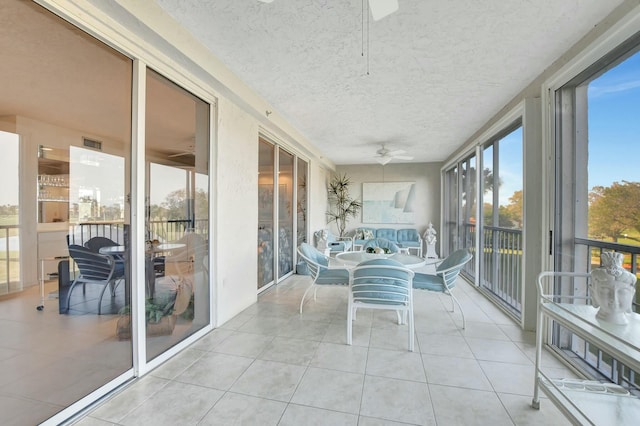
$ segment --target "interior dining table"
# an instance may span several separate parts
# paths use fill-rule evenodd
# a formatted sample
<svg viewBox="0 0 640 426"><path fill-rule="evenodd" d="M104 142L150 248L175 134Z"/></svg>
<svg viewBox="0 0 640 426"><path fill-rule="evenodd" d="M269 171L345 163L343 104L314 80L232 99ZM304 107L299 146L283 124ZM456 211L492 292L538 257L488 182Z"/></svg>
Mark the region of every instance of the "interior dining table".
<svg viewBox="0 0 640 426"><path fill-rule="evenodd" d="M160 243L162 244L153 245L145 250L146 290L147 297L153 298L155 293L155 286L154 257L177 250L184 249L187 245L183 243ZM116 245L99 248L100 254L110 255L116 258L125 258L126 248L124 245ZM125 274L125 303L130 304L130 291L129 270ZM128 263L125 262L125 268L128 268Z"/></svg>
<svg viewBox="0 0 640 426"><path fill-rule="evenodd" d="M384 254L368 253L364 251L348 251L336 254L335 259L346 267L351 268L356 266L362 262L375 259L391 259L397 261L406 267L412 269L418 268L426 265L427 261L426 259L421 257L404 253L388 253Z"/></svg>

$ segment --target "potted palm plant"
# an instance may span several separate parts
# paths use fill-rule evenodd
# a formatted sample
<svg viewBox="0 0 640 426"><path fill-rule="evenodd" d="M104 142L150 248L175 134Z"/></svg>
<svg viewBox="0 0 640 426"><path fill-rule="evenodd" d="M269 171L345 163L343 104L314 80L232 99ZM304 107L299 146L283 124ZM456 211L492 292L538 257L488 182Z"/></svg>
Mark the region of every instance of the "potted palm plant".
<svg viewBox="0 0 640 426"><path fill-rule="evenodd" d="M346 174L338 174L333 176L327 187L329 204L330 208L327 212L327 224L335 221L339 233L339 237L343 237L346 229L346 225L349 217L355 218L359 212L362 206L361 202L352 198L349 192L351 182Z"/></svg>

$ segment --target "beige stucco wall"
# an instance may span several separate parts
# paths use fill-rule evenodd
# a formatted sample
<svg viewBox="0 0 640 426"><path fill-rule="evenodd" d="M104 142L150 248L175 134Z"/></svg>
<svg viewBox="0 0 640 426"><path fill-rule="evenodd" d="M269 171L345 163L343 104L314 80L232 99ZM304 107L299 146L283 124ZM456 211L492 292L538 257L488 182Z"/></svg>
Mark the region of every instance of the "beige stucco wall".
<svg viewBox="0 0 640 426"><path fill-rule="evenodd" d="M355 218L348 220L347 231L351 231L360 226L393 228L395 229L415 227L422 236L430 221L439 233L440 219L440 170L443 163L391 163L383 166L377 164L367 165L341 165L336 168L336 173L346 173L352 183L350 193L353 198L362 201L362 183L367 182L416 182L416 197L415 224L380 224L362 223L362 212ZM331 228L336 231L335 223L331 223Z"/></svg>

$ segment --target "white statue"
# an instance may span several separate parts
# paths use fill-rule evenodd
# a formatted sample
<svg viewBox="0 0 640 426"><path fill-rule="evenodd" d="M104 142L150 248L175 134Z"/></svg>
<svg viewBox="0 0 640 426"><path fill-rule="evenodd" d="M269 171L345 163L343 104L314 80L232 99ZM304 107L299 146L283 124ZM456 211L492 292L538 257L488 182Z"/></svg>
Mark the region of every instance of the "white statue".
<svg viewBox="0 0 640 426"><path fill-rule="evenodd" d="M612 252L603 252L601 256L603 266L592 271L591 275L592 279L591 287L592 305L599 308L596 318L615 324L623 325L628 323L627 313L632 313L632 303L635 292L635 287L636 279L635 275L625 270L622 266L623 258L623 254Z"/></svg>
<svg viewBox="0 0 640 426"><path fill-rule="evenodd" d="M426 258L439 258L435 250L436 241L437 241L436 235L437 233L433 226L431 222L430 222L427 229L424 234L424 239L426 243L426 247L427 249L426 254Z"/></svg>
<svg viewBox="0 0 640 426"><path fill-rule="evenodd" d="M426 231L425 232L424 237L427 244L435 244L437 240L436 237L437 232L436 231L433 227L432 223L430 222Z"/></svg>
<svg viewBox="0 0 640 426"><path fill-rule="evenodd" d="M328 246L328 230L326 229L321 229L323 230L316 231L315 235L316 239L316 248L321 251L325 251Z"/></svg>

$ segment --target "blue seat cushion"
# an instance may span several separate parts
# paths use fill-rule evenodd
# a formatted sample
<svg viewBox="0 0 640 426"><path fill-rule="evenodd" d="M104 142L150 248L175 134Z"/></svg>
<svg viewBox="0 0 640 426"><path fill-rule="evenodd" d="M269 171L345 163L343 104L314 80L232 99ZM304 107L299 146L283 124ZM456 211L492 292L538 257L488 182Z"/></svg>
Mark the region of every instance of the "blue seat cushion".
<svg viewBox="0 0 640 426"><path fill-rule="evenodd" d="M389 285L406 288L407 284L406 280L408 277L408 273L400 270L393 270L381 268L374 268L378 265L386 265L404 268L403 264L391 259L374 259L360 263L357 267L367 266L367 270L359 270L355 271L354 276L353 293L354 301L361 301L365 303L369 301L372 303L393 305L406 304L407 300L407 296L397 293L388 293L392 290ZM379 276L386 276L389 278L365 278L370 275Z"/></svg>
<svg viewBox="0 0 640 426"><path fill-rule="evenodd" d="M321 252L314 247L307 243L303 243L300 245L300 249L304 256L308 257L312 261L320 265L324 266L328 266L327 260Z"/></svg>
<svg viewBox="0 0 640 426"><path fill-rule="evenodd" d="M321 269L315 282L317 284L348 284L349 280L349 272L345 269L326 269Z"/></svg>
<svg viewBox="0 0 640 426"><path fill-rule="evenodd" d="M369 284L363 285L358 285L353 287L353 297L355 302L360 301L366 303L368 302L377 304L394 305L403 305L407 303L407 297L401 294L389 293L385 291L389 288L385 285L375 285L378 284L393 284L394 280L388 280L381 279L369 281Z"/></svg>
<svg viewBox="0 0 640 426"><path fill-rule="evenodd" d="M415 273L413 280L413 288L433 291L444 292L445 289L443 280L440 276L436 275L427 274L421 273ZM453 283L452 287L456 285Z"/></svg>
<svg viewBox="0 0 640 426"><path fill-rule="evenodd" d="M419 239L419 235L415 229L399 229L397 232L397 241L401 243L412 242L418 243Z"/></svg>
<svg viewBox="0 0 640 426"><path fill-rule="evenodd" d="M376 238L380 239L380 238L388 240L392 242L397 242L397 232L395 229L387 228L378 228L376 231Z"/></svg>
<svg viewBox="0 0 640 426"><path fill-rule="evenodd" d="M466 249L459 249L451 254L442 262L436 267L436 272L451 268L454 266L459 265L461 266L472 258L471 253Z"/></svg>

